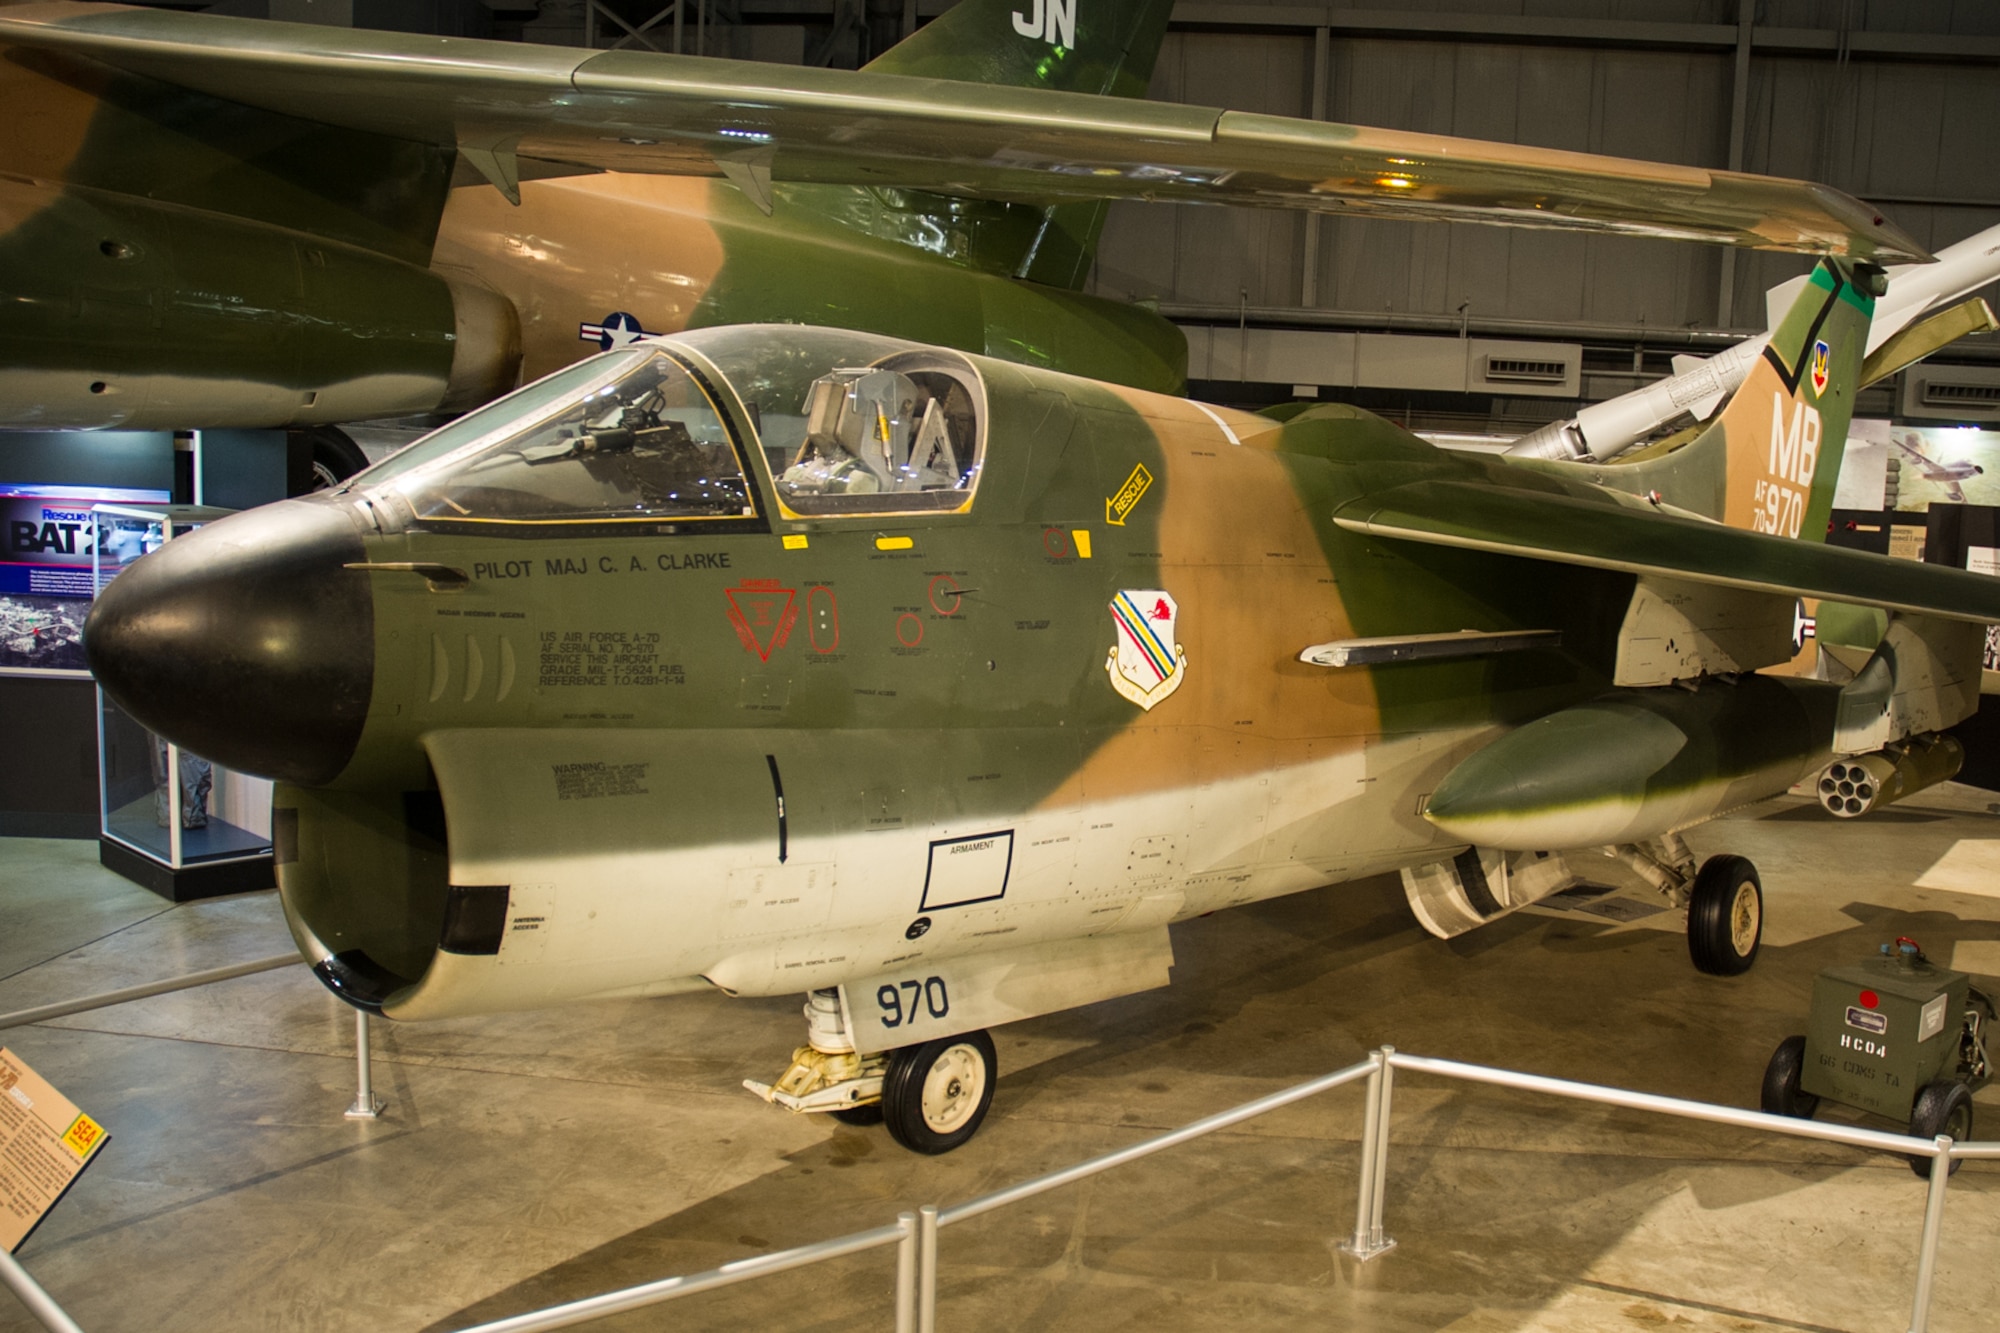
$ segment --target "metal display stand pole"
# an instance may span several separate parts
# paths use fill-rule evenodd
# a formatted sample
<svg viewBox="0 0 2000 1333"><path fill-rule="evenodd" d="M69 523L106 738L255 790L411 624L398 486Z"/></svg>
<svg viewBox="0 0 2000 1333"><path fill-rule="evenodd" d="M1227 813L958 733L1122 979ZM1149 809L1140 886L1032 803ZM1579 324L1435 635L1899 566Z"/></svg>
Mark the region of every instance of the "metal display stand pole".
<svg viewBox="0 0 2000 1333"><path fill-rule="evenodd" d="M373 1120L378 1118L385 1104L383 1100L374 1094L371 1086L369 1015L366 1010L356 1008L356 1058L358 1077L358 1091L356 1101L344 1112L345 1118L359 1120Z"/></svg>
<svg viewBox="0 0 2000 1333"><path fill-rule="evenodd" d="M1938 1155L1931 1160L1925 1218L1921 1241L1909 1333L1927 1333L1929 1310L1948 1181L1951 1173L1953 1141L1947 1136L1939 1135L1933 1141Z"/></svg>
<svg viewBox="0 0 2000 1333"><path fill-rule="evenodd" d="M916 1295L918 1256L918 1227L916 1214L905 1211L898 1214L897 1225L902 1233L897 1245L895 1304L895 1333L914 1333L916 1318Z"/></svg>
<svg viewBox="0 0 2000 1333"><path fill-rule="evenodd" d="M918 1333L936 1333L936 1311L939 1211L936 1205L922 1205L919 1211L917 1322Z"/></svg>
<svg viewBox="0 0 2000 1333"><path fill-rule="evenodd" d="M1394 1048L1386 1045L1371 1057L1376 1067L1367 1077L1354 1234L1337 1247L1363 1263L1394 1249L1396 1242L1385 1236L1383 1219L1386 1184L1386 1163L1388 1147Z"/></svg>
<svg viewBox="0 0 2000 1333"><path fill-rule="evenodd" d="M82 1333L81 1329L67 1314L34 1280L13 1255L4 1249L0 1249L0 1283L11 1289L32 1316L53 1333Z"/></svg>

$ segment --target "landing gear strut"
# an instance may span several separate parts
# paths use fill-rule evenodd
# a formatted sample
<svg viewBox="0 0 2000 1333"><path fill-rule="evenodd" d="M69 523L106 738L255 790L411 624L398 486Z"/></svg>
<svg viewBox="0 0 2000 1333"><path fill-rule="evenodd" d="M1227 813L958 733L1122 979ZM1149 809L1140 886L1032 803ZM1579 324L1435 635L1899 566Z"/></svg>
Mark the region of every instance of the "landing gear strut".
<svg viewBox="0 0 2000 1333"><path fill-rule="evenodd" d="M812 991L805 1005L809 1042L794 1051L790 1066L773 1085L744 1079L745 1088L775 1105L801 1113L827 1113L844 1123L861 1126L884 1124L899 1145L931 1156L951 1151L973 1138L989 1109L997 1079L997 1056L992 1038L983 1030L954 1035L871 1055L858 1055L846 1027L836 990Z"/></svg>
<svg viewBox="0 0 2000 1333"><path fill-rule="evenodd" d="M1668 834L1641 844L1629 844L1615 849L1614 856L1686 912L1690 959L1698 970L1713 975L1734 976L1749 971L1760 946L1763 909L1760 878L1754 866L1746 857L1718 855L1697 866L1694 856L1677 834Z"/></svg>
<svg viewBox="0 0 2000 1333"><path fill-rule="evenodd" d="M793 1051L791 1064L773 1085L745 1079L742 1086L773 1104L797 1112L830 1112L847 1124L870 1124L880 1121L879 1103L888 1062L887 1054L860 1056L847 1032L836 989L811 991L803 1011L808 1025L808 1044Z"/></svg>

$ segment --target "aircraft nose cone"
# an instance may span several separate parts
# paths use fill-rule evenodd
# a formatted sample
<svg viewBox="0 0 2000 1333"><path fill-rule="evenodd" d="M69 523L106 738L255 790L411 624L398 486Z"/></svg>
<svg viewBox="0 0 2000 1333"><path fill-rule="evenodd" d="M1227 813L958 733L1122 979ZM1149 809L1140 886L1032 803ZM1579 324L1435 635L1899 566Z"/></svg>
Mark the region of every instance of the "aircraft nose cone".
<svg viewBox="0 0 2000 1333"><path fill-rule="evenodd" d="M343 566L365 559L360 533L343 506L286 500L214 522L136 561L101 592L85 624L84 645L92 671L107 693L138 722L192 752L235 770L309 785L329 781L345 767L354 752L370 703L374 659L372 603L366 573Z"/></svg>

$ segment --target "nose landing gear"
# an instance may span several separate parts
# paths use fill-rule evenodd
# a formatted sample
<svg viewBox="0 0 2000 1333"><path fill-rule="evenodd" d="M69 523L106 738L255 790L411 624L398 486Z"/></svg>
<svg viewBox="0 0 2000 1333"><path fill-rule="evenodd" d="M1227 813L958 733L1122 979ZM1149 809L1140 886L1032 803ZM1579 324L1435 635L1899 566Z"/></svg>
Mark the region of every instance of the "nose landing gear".
<svg viewBox="0 0 2000 1333"><path fill-rule="evenodd" d="M857 1053L846 1029L837 990L812 991L805 1008L810 1043L795 1050L787 1071L772 1085L744 1079L744 1087L771 1103L799 1113L828 1113L844 1123L860 1126L885 1124L892 1138L909 1150L933 1156L955 1150L975 1136L991 1104L998 1071L994 1042L984 1029L867 1055Z"/></svg>

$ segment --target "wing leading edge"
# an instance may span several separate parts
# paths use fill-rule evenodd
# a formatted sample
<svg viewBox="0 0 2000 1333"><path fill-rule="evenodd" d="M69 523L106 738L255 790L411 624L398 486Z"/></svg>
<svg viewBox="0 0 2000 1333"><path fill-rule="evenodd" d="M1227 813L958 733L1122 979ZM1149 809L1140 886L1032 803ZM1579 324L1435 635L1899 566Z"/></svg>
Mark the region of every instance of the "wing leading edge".
<svg viewBox="0 0 2000 1333"><path fill-rule="evenodd" d="M1955 569L1767 535L1634 507L1609 496L1599 499L1473 482L1438 480L1397 487L1351 501L1335 512L1334 521L1344 529L1382 538L1461 548L1798 597L1815 597L1961 621L2000 623L2000 580Z"/></svg>
<svg viewBox="0 0 2000 1333"><path fill-rule="evenodd" d="M1548 149L1074 93L628 51L592 52L481 40L363 31L81 3L34 3L0 9L0 44L62 52L230 100L333 125L457 147L503 188L544 162L575 170L745 176L781 181L885 185L1042 204L1079 200L1138 198L1603 231L1855 256L1883 262L1927 261L1925 249L1861 200L1806 182Z"/></svg>

